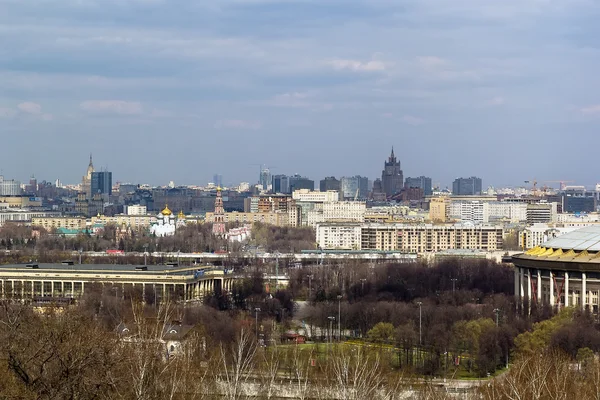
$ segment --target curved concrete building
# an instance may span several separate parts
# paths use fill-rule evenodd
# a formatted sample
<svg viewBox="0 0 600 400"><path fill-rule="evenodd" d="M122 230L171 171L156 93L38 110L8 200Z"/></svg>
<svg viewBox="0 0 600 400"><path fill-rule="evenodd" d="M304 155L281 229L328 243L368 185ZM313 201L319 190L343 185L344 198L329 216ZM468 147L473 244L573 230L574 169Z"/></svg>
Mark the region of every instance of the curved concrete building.
<svg viewBox="0 0 600 400"><path fill-rule="evenodd" d="M589 226L552 239L524 253L513 255L512 260L515 266L515 295L521 303L527 301L531 304L548 304L558 307L575 306L598 312L598 299L600 288L600 226Z"/></svg>

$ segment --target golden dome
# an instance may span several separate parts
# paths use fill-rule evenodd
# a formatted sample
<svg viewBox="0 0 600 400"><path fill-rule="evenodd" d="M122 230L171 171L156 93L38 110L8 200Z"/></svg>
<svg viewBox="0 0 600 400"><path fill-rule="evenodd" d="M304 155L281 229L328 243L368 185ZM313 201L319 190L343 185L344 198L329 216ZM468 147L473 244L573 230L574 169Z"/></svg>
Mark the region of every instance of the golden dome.
<svg viewBox="0 0 600 400"><path fill-rule="evenodd" d="M167 204L166 203L165 207L166 208L161 211L161 214L165 216L169 216L173 214L172 213L170 209L169 209Z"/></svg>
<svg viewBox="0 0 600 400"><path fill-rule="evenodd" d="M185 216L182 210L178 213L178 219L185 219Z"/></svg>

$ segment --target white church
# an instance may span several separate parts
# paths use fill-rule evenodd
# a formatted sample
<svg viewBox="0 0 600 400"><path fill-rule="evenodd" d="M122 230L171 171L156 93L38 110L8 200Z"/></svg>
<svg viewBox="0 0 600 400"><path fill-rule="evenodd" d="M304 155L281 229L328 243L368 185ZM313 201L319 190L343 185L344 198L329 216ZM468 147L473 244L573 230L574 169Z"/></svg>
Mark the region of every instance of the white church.
<svg viewBox="0 0 600 400"><path fill-rule="evenodd" d="M185 216L182 211L176 217L168 207L166 204L165 207L157 216L157 222L151 225L150 229L150 233L158 237L171 236L175 234L176 229L185 226Z"/></svg>

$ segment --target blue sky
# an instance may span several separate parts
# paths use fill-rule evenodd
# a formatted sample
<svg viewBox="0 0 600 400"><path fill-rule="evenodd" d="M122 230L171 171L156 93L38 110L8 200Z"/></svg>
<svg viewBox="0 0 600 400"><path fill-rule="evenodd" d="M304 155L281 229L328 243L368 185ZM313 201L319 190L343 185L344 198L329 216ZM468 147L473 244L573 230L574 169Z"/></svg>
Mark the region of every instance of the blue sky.
<svg viewBox="0 0 600 400"><path fill-rule="evenodd" d="M376 179L393 144L406 176L428 175L445 187L457 176L479 175L486 185L522 185L524 180L573 180L590 186L600 180L593 165L600 142L600 25L600 2L592 0L344 0L295 1L239 0L203 1L161 0L0 0L0 129L3 148L0 167L6 177L24 180L33 172L40 179L77 182L84 173L90 151L94 154L95 166L111 169L115 180L152 183L205 184L215 172L223 174L225 183L257 180L259 162L268 165L276 173L299 173L317 180L329 175L365 175Z"/></svg>

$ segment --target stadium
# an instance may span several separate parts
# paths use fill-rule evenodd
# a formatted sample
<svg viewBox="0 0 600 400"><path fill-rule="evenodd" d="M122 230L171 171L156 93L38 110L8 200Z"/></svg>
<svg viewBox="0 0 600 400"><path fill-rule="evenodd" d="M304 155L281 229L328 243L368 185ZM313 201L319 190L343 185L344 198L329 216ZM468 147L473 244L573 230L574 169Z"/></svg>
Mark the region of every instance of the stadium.
<svg viewBox="0 0 600 400"><path fill-rule="evenodd" d="M518 302L532 304L551 305L558 308L562 307L575 306L598 313L598 297L600 289L600 226L589 226L549 240L541 245L531 249L524 253L517 254L512 257L512 261L515 267L515 295Z"/></svg>

